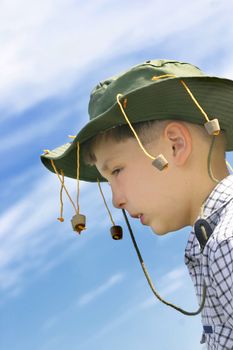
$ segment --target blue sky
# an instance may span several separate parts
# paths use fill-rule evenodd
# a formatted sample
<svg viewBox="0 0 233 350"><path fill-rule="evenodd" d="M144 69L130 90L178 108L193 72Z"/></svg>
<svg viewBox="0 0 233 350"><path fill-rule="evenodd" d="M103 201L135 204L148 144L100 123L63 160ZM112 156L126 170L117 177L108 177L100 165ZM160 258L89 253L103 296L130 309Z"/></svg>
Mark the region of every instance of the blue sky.
<svg viewBox="0 0 233 350"><path fill-rule="evenodd" d="M138 263L126 230L124 240L118 242L111 240L109 232L110 223L96 185L82 183L80 205L88 220L88 229L79 237L72 232L70 222L73 212L69 202L65 200L65 221L61 224L56 219L59 214L59 184L57 178L43 167L39 158L44 149L51 149L69 141L68 136L76 133L87 121L87 107L90 91L100 80L126 69L130 66L154 58L166 58L192 62L211 75L219 75L233 78L233 36L232 17L233 5L231 0L201 0L135 1L131 2L98 0L91 1L57 0L12 0L1 1L0 8L0 134L1 138L0 157L1 164L0 239L0 350L7 350L104 350L127 349L166 350L170 349L189 350L203 349L199 343L201 328L200 317L188 318L157 302L151 294ZM163 296L183 307L194 310L197 306L194 291L183 261L183 254L190 228L158 238L147 228L142 228L137 222L133 222L137 240L156 285ZM120 212L112 209L115 221L125 227ZM75 197L75 182L66 180L71 193ZM111 203L108 186L104 186L107 200Z"/></svg>

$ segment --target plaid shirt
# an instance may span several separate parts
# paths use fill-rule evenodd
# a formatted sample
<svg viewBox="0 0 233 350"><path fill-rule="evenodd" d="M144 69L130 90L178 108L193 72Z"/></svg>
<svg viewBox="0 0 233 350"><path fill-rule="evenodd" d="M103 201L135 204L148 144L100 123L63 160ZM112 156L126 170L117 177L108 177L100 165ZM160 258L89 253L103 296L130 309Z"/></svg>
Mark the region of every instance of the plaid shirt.
<svg viewBox="0 0 233 350"><path fill-rule="evenodd" d="M209 223L213 231L202 253L201 254L200 244L192 230L185 251L185 261L194 284L197 296L200 304L202 295L203 281L205 282L207 289L205 305L202 311L202 320L203 326L211 326L213 333L208 333L204 335L208 350L226 350L233 349L233 175L229 175L217 185L207 199L205 203L202 217Z"/></svg>

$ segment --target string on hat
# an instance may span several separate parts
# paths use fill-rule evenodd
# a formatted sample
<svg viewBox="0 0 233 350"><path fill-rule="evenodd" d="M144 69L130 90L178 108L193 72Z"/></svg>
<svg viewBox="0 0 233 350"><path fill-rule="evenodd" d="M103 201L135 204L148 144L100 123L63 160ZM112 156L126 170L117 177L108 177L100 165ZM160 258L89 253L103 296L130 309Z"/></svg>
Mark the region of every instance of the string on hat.
<svg viewBox="0 0 233 350"><path fill-rule="evenodd" d="M79 204L80 188L80 179L79 181L80 175L80 145L78 141L77 144L77 178L76 176L77 182L77 199L76 197L77 203L77 212L78 214L80 209Z"/></svg>
<svg viewBox="0 0 233 350"><path fill-rule="evenodd" d="M77 140L77 155L76 153L77 161L77 177L76 175L77 181L77 209L76 213L72 218L71 223L74 231L80 234L85 228L86 230L86 219L85 215L80 214L79 198L80 192L80 144Z"/></svg>
<svg viewBox="0 0 233 350"><path fill-rule="evenodd" d="M142 150L150 159L155 160L155 157L150 154L144 147L138 136L129 119L126 114L122 105L120 101L120 98L124 96L121 94L117 94L116 98L117 100L117 102L125 119L134 135L139 145Z"/></svg>
<svg viewBox="0 0 233 350"><path fill-rule="evenodd" d="M213 136L212 139L208 155L208 173L210 177L214 182L219 183L219 180L214 176L211 165L211 159L214 145L215 141L215 136L219 135L220 131L220 128L218 120L216 118L212 120L209 119L207 114L198 102L196 98L194 96L190 89L187 85L183 80L180 80L181 84L182 84L193 101L198 108L199 109L206 120L206 122L204 126L209 135ZM151 78L154 80L165 77L172 76L170 75L164 75L160 76ZM175 74L174 77L176 77Z"/></svg>
<svg viewBox="0 0 233 350"><path fill-rule="evenodd" d="M76 172L77 190L77 195L76 199L77 207L76 212L78 215L80 210L79 206L80 188L80 144L77 140L76 155L77 159L76 163L77 165ZM68 135L69 138L74 139L75 137L76 136L70 135Z"/></svg>
<svg viewBox="0 0 233 350"><path fill-rule="evenodd" d="M192 100L193 100L195 104L199 109L204 116L207 122L209 122L210 121L207 114L206 113L200 105L188 87L186 83L182 80L179 82L181 82L190 96ZM217 136L219 134L219 130L217 130L216 133Z"/></svg>
<svg viewBox="0 0 233 350"><path fill-rule="evenodd" d="M53 160L51 159L50 161L53 168L60 182L62 187L65 191L75 211L76 213L77 211L76 207L75 205L65 185L65 184L60 175L58 172L58 171Z"/></svg>
<svg viewBox="0 0 233 350"><path fill-rule="evenodd" d="M168 163L164 156L161 154L160 154L156 157L152 156L145 148L139 138L128 117L125 112L120 100L120 99L122 96L122 94L117 94L116 99L122 113L125 119L134 135L140 147L145 154L147 156L151 159L153 160L152 163L158 170L162 170L166 168L168 165ZM124 100L124 105L126 106L127 99Z"/></svg>
<svg viewBox="0 0 233 350"><path fill-rule="evenodd" d="M60 192L60 217L57 219L61 222L65 221L64 220L63 215L63 197L64 181L64 173L61 169L62 182Z"/></svg>
<svg viewBox="0 0 233 350"><path fill-rule="evenodd" d="M212 137L210 148L208 154L208 162L207 160L208 166L208 173L210 177L214 182L219 183L220 181L214 176L211 164L211 157L212 157L215 140L215 136L218 136L220 132L220 128L219 124L218 119L209 120L211 119L209 119L207 114L200 105L186 84L182 79L181 82L190 96L192 100L193 100L195 104L201 112L206 120L206 122L204 125L209 135L213 136Z"/></svg>
<svg viewBox="0 0 233 350"><path fill-rule="evenodd" d="M65 189L67 191L65 188L64 179L64 173L61 169L61 179L53 161L51 160L50 159L51 164L61 183L60 196L60 215L58 219L61 223L62 222L64 221L63 214L63 189ZM50 151L46 149L45 151L44 149L44 154L48 154L49 152Z"/></svg>
<svg viewBox="0 0 233 350"><path fill-rule="evenodd" d="M99 179L97 178L98 187L103 200L105 206L109 216L112 223L112 226L110 230L111 234L113 239L117 240L122 239L123 235L123 231L120 225L115 225L115 223L113 219L112 215L108 206L102 189L101 186Z"/></svg>
<svg viewBox="0 0 233 350"><path fill-rule="evenodd" d="M63 202L62 197L63 189L64 189L74 209L75 213L71 221L74 232L75 231L79 233L86 228L86 219L84 215L80 214L79 198L80 194L80 178L79 180L80 174L80 146L78 141L77 143L77 196L76 198L77 204L74 203L65 185L64 180L64 173L61 169L61 176L59 173L57 169L53 160L51 159L50 161L55 173L56 173L61 184L60 197L60 217L57 219L62 222L64 221L63 215L62 217L63 211Z"/></svg>
<svg viewBox="0 0 233 350"><path fill-rule="evenodd" d="M184 81L184 80L181 79L180 81L181 83L184 87L187 92L188 93L195 104L201 112L206 120L205 127L207 131L210 135L215 135L215 136L219 135L220 131L220 129L218 119L216 119L210 120L207 114L201 106L197 100L194 96L190 89ZM158 76L154 76L153 75L152 80L158 80L162 78L168 77L172 77L177 78L177 76L175 75L170 74L166 74L164 75Z"/></svg>
<svg viewBox="0 0 233 350"><path fill-rule="evenodd" d="M208 173L210 177L214 182L218 183L221 181L217 179L214 175L212 169L211 162L211 158L213 151L213 149L215 141L215 136L212 136L212 138L210 148L208 154L208 161L207 159L208 167Z"/></svg>
<svg viewBox="0 0 233 350"><path fill-rule="evenodd" d="M115 226L115 223L113 219L112 215L106 201L105 197L103 193L99 179L97 178L98 187L103 200L105 206L109 216L113 226L114 224Z"/></svg>

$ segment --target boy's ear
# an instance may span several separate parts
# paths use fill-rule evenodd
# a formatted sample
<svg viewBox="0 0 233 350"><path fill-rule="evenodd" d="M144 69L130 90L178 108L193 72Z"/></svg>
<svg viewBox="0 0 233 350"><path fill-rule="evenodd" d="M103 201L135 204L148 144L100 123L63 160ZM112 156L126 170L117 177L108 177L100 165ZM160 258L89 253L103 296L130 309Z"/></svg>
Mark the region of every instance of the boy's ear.
<svg viewBox="0 0 233 350"><path fill-rule="evenodd" d="M192 138L189 129L182 123L176 122L172 122L168 124L164 130L164 134L165 138L168 142L169 148L171 149L173 162L177 165L179 166L184 164L188 158L192 150Z"/></svg>

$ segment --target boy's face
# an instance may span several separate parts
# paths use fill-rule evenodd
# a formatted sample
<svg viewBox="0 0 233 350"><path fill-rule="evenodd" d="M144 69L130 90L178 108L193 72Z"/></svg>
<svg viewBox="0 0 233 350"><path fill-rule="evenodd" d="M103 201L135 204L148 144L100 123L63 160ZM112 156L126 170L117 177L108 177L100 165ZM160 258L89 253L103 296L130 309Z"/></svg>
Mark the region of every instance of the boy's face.
<svg viewBox="0 0 233 350"><path fill-rule="evenodd" d="M144 154L135 139L131 138L122 142L118 142L111 140L105 141L99 144L94 151L97 159L96 164L97 168L103 177L109 182L112 192L112 198L114 206L118 208L124 209L134 218L140 218L141 224L150 226L154 232L160 235L176 230L187 225L186 219L187 215L185 203L185 198L182 198L181 206L179 205L180 185L177 181L174 169L169 165L168 169L161 171L157 170L152 164L152 160ZM165 151L166 159L168 155L168 146L160 144L157 140L155 145L151 144L145 148L155 156Z"/></svg>

